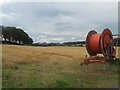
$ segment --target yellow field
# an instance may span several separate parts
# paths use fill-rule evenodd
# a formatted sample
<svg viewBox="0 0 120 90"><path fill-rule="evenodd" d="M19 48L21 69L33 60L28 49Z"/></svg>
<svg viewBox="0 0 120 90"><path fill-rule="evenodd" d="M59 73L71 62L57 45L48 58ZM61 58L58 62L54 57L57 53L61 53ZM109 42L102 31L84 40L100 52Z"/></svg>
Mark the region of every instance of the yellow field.
<svg viewBox="0 0 120 90"><path fill-rule="evenodd" d="M33 88L39 87L37 88L44 87L51 87L49 88L56 87L76 87L80 88L80 87L84 88L89 87L87 88L98 87L117 87L118 79L118 74L116 70L118 70L118 68L116 65L112 64L113 65L106 64L102 64L98 63L82 66L80 65L83 60L85 59L85 55L89 55L88 54L85 47L67 47L63 46L43 47L27 46L9 45L2 45L2 60L3 66L2 64L3 70L3 87L35 87Z"/></svg>
<svg viewBox="0 0 120 90"><path fill-rule="evenodd" d="M86 54L87 56L86 48L82 47L40 47L26 46L8 45L4 45L2 46L3 50L3 54L2 52L3 56L2 54L3 58L3 61L6 65L7 63L7 66L12 64L16 62L25 61L31 62L34 61L39 62L43 61L44 63L44 60L48 59L47 63L48 62L50 61L48 60L51 60L50 58L52 58L52 60L56 60L56 59L60 60L59 59L61 60L62 58L62 62L65 63L64 60L68 61L68 62L79 60L79 63L83 61L85 57Z"/></svg>

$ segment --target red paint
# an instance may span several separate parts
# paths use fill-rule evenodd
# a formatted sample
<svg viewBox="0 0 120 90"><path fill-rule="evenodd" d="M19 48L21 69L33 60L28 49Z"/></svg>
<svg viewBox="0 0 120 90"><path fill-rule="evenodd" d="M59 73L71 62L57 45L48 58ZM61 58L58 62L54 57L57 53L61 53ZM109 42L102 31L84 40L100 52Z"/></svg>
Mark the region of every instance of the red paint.
<svg viewBox="0 0 120 90"><path fill-rule="evenodd" d="M93 56L99 53L105 55L106 55L106 51L105 51L107 44L110 44L112 39L113 39L112 34L110 30L106 28L106 30L105 28L103 32L99 34L95 31L93 30L88 33L86 40L86 46L87 50L91 57L92 56Z"/></svg>
<svg viewBox="0 0 120 90"><path fill-rule="evenodd" d="M89 39L89 44L88 42L89 47L92 47L90 48L91 52L95 52L96 53L100 52L99 44L100 34L95 34L91 35L91 37Z"/></svg>

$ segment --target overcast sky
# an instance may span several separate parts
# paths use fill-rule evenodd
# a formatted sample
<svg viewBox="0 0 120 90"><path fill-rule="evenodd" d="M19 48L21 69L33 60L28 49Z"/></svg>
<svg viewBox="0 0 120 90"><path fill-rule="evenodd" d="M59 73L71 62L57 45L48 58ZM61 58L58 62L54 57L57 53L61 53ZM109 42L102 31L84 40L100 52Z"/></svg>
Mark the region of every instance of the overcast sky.
<svg viewBox="0 0 120 90"><path fill-rule="evenodd" d="M59 42L72 41L76 41L85 40L87 33L91 30L95 30L100 33L101 31L102 33L103 29L107 27L115 34L118 32L118 3L116 2L70 2L45 2L11 2L7 3L3 3L2 5L2 9L0 11L0 18L2 18L2 22L0 22L1 25L10 26L14 26L22 29L29 34L32 39L33 37L34 42Z"/></svg>

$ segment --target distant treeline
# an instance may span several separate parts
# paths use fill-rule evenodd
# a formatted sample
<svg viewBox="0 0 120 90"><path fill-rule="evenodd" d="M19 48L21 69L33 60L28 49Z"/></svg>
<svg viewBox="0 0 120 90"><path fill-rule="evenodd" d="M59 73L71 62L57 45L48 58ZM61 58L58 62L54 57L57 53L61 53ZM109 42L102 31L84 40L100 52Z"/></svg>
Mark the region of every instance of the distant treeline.
<svg viewBox="0 0 120 90"><path fill-rule="evenodd" d="M85 41L77 41L75 42L70 42L58 43L34 43L33 46L85 46Z"/></svg>
<svg viewBox="0 0 120 90"><path fill-rule="evenodd" d="M34 43L33 46L86 46L86 41L77 41L75 42L71 42L57 43ZM120 46L120 38L118 39L119 38L114 38L113 41L113 45L115 46L117 46L115 45Z"/></svg>
<svg viewBox="0 0 120 90"><path fill-rule="evenodd" d="M114 46L117 46L115 45L120 46L120 38L114 38L113 41Z"/></svg>
<svg viewBox="0 0 120 90"><path fill-rule="evenodd" d="M41 46L85 46L86 41L80 41L70 42L56 43L40 43L42 42L37 43L33 43L32 37L31 39L28 34L23 30L19 28L7 26L6 27L1 25L0 26L0 42L2 42L4 44L13 44L22 45L26 45ZM119 46L120 46L120 38L114 38L113 40L113 44Z"/></svg>
<svg viewBox="0 0 120 90"><path fill-rule="evenodd" d="M1 31L0 35L0 39L4 45L4 43L7 44L17 44L21 45L26 44L28 45L33 43L32 37L31 39L28 34L25 32L24 31L24 30L14 27L10 27L0 26L0 33Z"/></svg>

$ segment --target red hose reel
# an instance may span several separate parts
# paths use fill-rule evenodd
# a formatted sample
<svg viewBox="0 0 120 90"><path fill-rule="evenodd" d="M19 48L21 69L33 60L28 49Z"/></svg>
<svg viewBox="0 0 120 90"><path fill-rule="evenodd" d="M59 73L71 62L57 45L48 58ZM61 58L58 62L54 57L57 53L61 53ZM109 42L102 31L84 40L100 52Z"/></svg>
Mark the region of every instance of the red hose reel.
<svg viewBox="0 0 120 90"><path fill-rule="evenodd" d="M89 52L90 58L89 59L84 61L85 62L91 63L90 62L92 63L95 62L105 62L107 59L107 61L113 59L111 58L115 58L115 50L113 46L113 36L111 31L107 28L106 29L105 28L101 34L100 32L100 34L93 30L89 32L86 38L86 47L88 54ZM98 59L94 58L94 60L92 60L93 58L91 57L94 57L98 54L103 54L104 55L104 59Z"/></svg>

